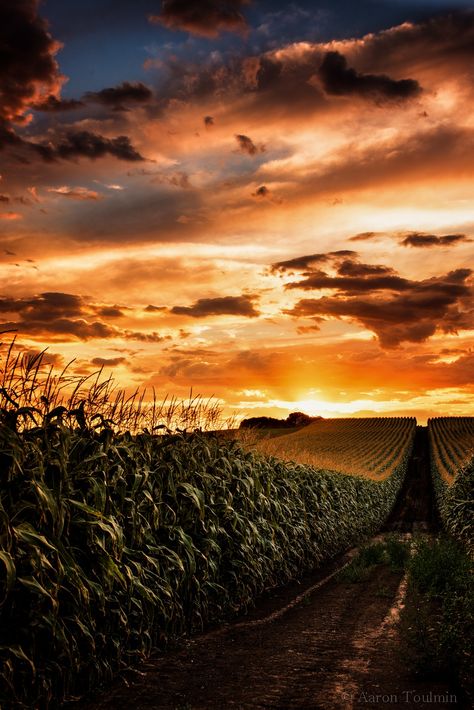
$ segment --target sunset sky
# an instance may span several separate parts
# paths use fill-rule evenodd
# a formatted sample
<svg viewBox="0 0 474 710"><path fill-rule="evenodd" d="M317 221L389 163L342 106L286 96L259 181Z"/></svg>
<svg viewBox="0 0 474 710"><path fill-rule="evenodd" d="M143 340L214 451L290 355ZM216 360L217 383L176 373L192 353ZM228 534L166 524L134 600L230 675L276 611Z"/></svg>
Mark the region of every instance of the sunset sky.
<svg viewBox="0 0 474 710"><path fill-rule="evenodd" d="M17 347L33 353L48 347L48 361L60 367L75 357L74 370L84 375L103 366L122 386L155 388L159 394L216 396L229 414L286 416L294 410L329 416L411 415L423 422L430 415L473 415L474 373L474 209L474 13L472 3L435 0L302 0L295 2L236 0L1 0L0 13L0 331L17 330ZM0 336L7 345L13 334Z"/></svg>

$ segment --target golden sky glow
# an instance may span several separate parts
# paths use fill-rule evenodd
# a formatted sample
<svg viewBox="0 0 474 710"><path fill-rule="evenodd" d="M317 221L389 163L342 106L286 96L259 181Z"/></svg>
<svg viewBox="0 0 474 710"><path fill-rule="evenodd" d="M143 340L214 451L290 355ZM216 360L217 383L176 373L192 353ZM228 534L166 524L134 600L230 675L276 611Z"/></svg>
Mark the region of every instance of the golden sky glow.
<svg viewBox="0 0 474 710"><path fill-rule="evenodd" d="M270 47L256 47L251 28L236 50L215 45L222 31L239 33L242 27L184 27L183 46L161 43L143 63L141 76L124 76L121 85L96 87L72 97L63 78L62 56L34 2L21 3L29 8L23 19L44 33L43 56L50 58L43 72L20 78L30 90L10 96L10 83L0 75L0 158L0 330L17 330L17 347L34 351L45 348L58 366L74 358L76 371L87 374L102 366L125 386L155 387L159 392L185 396L190 390L221 399L227 413L285 416L294 409L325 416L411 415L423 421L430 415L471 415L474 380L472 274L474 251L473 174L474 170L473 13L466 11L408 21L344 39L286 39L275 34ZM162 39L174 31L161 27Z"/></svg>

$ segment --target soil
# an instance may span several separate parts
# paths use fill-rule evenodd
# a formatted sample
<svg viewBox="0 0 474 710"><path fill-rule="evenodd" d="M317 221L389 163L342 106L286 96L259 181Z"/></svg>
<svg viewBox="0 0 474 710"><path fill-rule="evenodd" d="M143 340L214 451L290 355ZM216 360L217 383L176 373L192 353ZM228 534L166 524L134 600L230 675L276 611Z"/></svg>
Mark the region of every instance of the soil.
<svg viewBox="0 0 474 710"><path fill-rule="evenodd" d="M184 641L175 650L151 659L135 674L119 679L93 700L74 705L74 710L211 710L267 708L272 709L345 710L377 707L430 709L465 707L460 698L441 682L426 682L412 676L406 666L397 633L397 620L405 598L406 581L402 574L384 566L375 567L361 583L346 582L335 573L352 557L350 553L296 582L275 591L259 601L254 610L236 622ZM407 479L385 528L407 532L421 530L434 531L437 527L429 470L427 430L418 426L413 454L409 464Z"/></svg>

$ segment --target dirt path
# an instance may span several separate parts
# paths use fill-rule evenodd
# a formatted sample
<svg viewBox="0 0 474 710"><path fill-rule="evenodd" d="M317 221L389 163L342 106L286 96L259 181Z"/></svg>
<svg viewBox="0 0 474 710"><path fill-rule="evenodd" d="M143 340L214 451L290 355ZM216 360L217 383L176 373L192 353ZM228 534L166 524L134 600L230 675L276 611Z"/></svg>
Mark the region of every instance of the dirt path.
<svg viewBox="0 0 474 710"><path fill-rule="evenodd" d="M82 703L76 710L152 710L212 710L266 708L289 710L300 708L330 710L379 707L398 708L461 708L462 704L440 683L427 684L410 677L397 646L396 621L406 593L403 575L386 567L377 567L365 582L354 584L330 575L345 561L338 560L324 570L306 577L301 583L288 586L259 603L253 613L238 623L188 640L178 650L151 660L141 669L142 674L129 680L129 687L120 679L94 702ZM426 432L419 427L407 483L387 524L388 529L429 529L434 525L433 506L428 467ZM326 583L323 575L331 577Z"/></svg>
<svg viewBox="0 0 474 710"><path fill-rule="evenodd" d="M384 530L410 532L427 531L436 532L439 528L439 523L436 512L434 493L431 481L428 434L427 427L417 426L416 431L413 452L408 464L407 475L392 512L384 526Z"/></svg>

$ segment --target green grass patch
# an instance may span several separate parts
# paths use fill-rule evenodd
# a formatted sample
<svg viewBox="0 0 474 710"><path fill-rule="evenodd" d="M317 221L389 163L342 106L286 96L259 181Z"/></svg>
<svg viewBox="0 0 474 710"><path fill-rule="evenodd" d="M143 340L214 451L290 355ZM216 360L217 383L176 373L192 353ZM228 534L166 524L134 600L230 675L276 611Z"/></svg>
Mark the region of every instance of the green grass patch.
<svg viewBox="0 0 474 710"><path fill-rule="evenodd" d="M389 535L384 540L364 545L361 547L356 557L352 560L350 564L341 571L338 576L339 580L351 583L359 583L367 580L370 576L374 568L381 565L388 565L394 570L403 570L406 565L410 555L410 544L406 541L394 535Z"/></svg>

